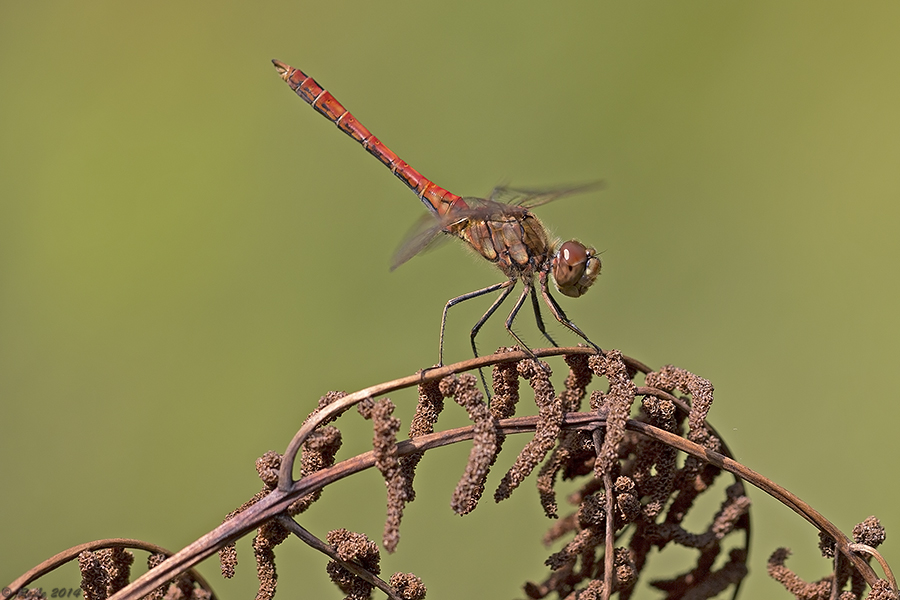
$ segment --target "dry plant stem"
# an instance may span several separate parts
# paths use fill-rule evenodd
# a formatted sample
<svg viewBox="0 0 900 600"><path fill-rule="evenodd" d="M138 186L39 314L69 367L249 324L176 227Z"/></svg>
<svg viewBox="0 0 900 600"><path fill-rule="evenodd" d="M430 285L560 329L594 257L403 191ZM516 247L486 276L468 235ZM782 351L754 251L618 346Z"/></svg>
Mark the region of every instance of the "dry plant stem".
<svg viewBox="0 0 900 600"><path fill-rule="evenodd" d="M885 579L889 582L893 590L897 590L898 588L896 579L889 565L882 555L873 547L865 544L857 543L851 543L849 546L852 551L873 556L877 560L881 566L885 575Z"/></svg>
<svg viewBox="0 0 900 600"><path fill-rule="evenodd" d="M170 551L162 547L141 540L124 538L111 538L86 543L69 548L42 562L31 569L6 586L10 591L6 597L11 598L30 583L60 567L66 563L77 559L79 554L84 551L93 551L112 548L122 548L142 550L154 554L160 554L168 557L172 555ZM197 572L192 570L190 574L193 580L211 593L211 600L217 600L212 589L203 577Z"/></svg>
<svg viewBox="0 0 900 600"><path fill-rule="evenodd" d="M111 600L139 599L164 582L217 552L219 548L253 530L261 523L277 516L296 499L336 481L374 466L376 459L371 451L339 463L330 469L315 473L294 484L289 492L276 490L245 511L177 553L157 568L147 573L111 598ZM792 494L755 472L718 453L712 452L683 438L637 421L629 420L626 425L629 429L670 445L738 476L780 500L816 526L828 532L837 543L837 547L849 558L871 586L878 579L873 570L862 558L850 551L848 540L835 526ZM398 443L398 455L403 456L472 439L475 428L468 426L435 433ZM530 416L500 420L497 431L508 435L533 432L539 418ZM594 413L570 413L564 418L563 427L593 430L604 423L604 419Z"/></svg>
<svg viewBox="0 0 900 600"><path fill-rule="evenodd" d="M837 578L832 578L831 599L835 600L839 600L839 596L840 592ZM838 559L842 559L842 555L840 553L836 553L834 565L837 566L838 564Z"/></svg>
<svg viewBox="0 0 900 600"><path fill-rule="evenodd" d="M604 565L604 581L603 600L609 600L613 586L613 578L615 543L615 508L614 504L615 500L613 484L609 471L605 471L603 475L606 499L606 505L605 542Z"/></svg>
<svg viewBox="0 0 900 600"><path fill-rule="evenodd" d="M603 475L603 483L605 490L605 502L606 508L604 566L604 586L602 594L602 600L609 600L612 592L612 576L614 565L614 521L614 505L613 486L609 470L604 470ZM600 456L602 447L602 429L598 427L592 431L592 437L597 456Z"/></svg>
<svg viewBox="0 0 900 600"><path fill-rule="evenodd" d="M393 600L402 600L387 583L378 577L354 563L342 560L331 546L322 541L300 525L291 517L282 515L277 518L281 524L308 545L331 558L346 569L382 591Z"/></svg>
<svg viewBox="0 0 900 600"><path fill-rule="evenodd" d="M162 584L216 553L219 549L252 531L266 521L276 518L294 501L335 481L374 466L376 456L370 451L293 482L292 467L296 453L316 424L362 400L459 372L485 366L528 358L524 352L518 351L474 359L370 387L342 398L321 410L298 431L285 454L280 473L279 487L251 507L186 547L112 596L111 600L138 600ZM752 484L780 501L835 540L836 546L863 576L869 586L873 586L878 578L869 564L850 548L851 541L836 527L815 510L784 488L732 459L675 435L638 421L627 420L626 427L725 470ZM397 456L404 456L472 439L475 427L469 426L421 436L397 444ZM561 424L564 429L576 428L591 431L605 425L605 418L595 413L568 413ZM496 432L508 435L535 431L539 420L537 415L499 420ZM595 354L594 349L580 347L536 350L534 354L541 357L569 354ZM639 387L636 394L672 399L672 395L655 388ZM626 358L626 364L644 373L651 370L640 362Z"/></svg>
<svg viewBox="0 0 900 600"><path fill-rule="evenodd" d="M839 600L839 584L838 579L836 576L831 579L831 586L829 600ZM844 560L843 555L839 553L836 553L832 562L835 575L840 572L839 567L841 561Z"/></svg>

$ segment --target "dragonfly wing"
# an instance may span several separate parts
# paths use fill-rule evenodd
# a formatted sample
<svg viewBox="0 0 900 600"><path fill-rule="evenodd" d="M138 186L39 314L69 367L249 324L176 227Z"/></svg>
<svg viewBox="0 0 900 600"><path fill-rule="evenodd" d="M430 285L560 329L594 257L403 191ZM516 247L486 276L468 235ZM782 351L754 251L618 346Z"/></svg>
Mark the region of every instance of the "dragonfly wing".
<svg viewBox="0 0 900 600"><path fill-rule="evenodd" d="M391 267L392 271L419 253L425 250L430 250L438 246L447 239L447 236L440 235L444 226L444 221L431 214L425 214L413 226L407 234L392 258Z"/></svg>
<svg viewBox="0 0 900 600"><path fill-rule="evenodd" d="M453 224L461 220L481 221L490 220L500 215L519 216L534 207L543 205L565 196L601 189L606 186L602 181L577 187L542 190L525 190L503 186L495 188L487 199L471 198L463 198L468 207L454 210L447 214L439 217L429 214L423 216L411 229L394 255L391 268L393 270L424 250L433 248L450 236L439 235Z"/></svg>
<svg viewBox="0 0 900 600"><path fill-rule="evenodd" d="M458 226L460 222L468 220L483 221L497 215L525 212L521 208L484 199L465 197L464 201L469 205L465 208L454 210L447 214L440 216L429 214L423 215L414 225L406 235L403 242L395 253L392 262L391 270L395 269L421 252L434 249L454 235L441 235L448 232L451 227Z"/></svg>
<svg viewBox="0 0 900 600"><path fill-rule="evenodd" d="M528 190L501 186L493 189L488 199L493 202L518 206L529 209L549 203L563 197L575 194L601 190L605 188L605 182L600 181L575 187L538 190Z"/></svg>

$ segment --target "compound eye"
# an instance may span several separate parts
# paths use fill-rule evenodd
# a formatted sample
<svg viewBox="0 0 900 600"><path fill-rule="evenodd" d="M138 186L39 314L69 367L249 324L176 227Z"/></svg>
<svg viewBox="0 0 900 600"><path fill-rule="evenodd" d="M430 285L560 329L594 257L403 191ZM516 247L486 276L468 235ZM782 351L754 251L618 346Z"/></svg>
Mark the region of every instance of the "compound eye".
<svg viewBox="0 0 900 600"><path fill-rule="evenodd" d="M565 263L573 267L585 263L588 257L587 250L583 244L575 241L567 241L560 247L560 253Z"/></svg>
<svg viewBox="0 0 900 600"><path fill-rule="evenodd" d="M563 287L567 287L572 285L580 279L584 272L585 264L588 258L588 254L584 245L574 241L567 241L560 248L554 266L554 278L559 286Z"/></svg>
<svg viewBox="0 0 900 600"><path fill-rule="evenodd" d="M555 282L558 290L565 295L572 297L578 297L584 294L593 283L600 271L600 262L593 248L588 248L579 242L571 240L563 243L553 260L552 269Z"/></svg>

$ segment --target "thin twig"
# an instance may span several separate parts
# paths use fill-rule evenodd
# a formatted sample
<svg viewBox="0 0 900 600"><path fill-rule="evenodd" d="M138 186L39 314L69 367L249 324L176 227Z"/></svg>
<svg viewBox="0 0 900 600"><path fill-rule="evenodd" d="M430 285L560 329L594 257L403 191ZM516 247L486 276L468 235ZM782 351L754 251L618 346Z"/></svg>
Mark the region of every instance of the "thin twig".
<svg viewBox="0 0 900 600"><path fill-rule="evenodd" d="M285 515L281 515L277 518L280 523L304 542L311 547L328 556L346 569L382 591L393 600L403 600L389 584L367 570L355 563L346 561L340 558L332 546L324 542L301 526L292 518Z"/></svg>
<svg viewBox="0 0 900 600"><path fill-rule="evenodd" d="M614 562L614 501L611 478L609 471L604 469L603 476L603 484L605 488L605 506L606 510L605 527L604 575L604 585L602 595L602 600L609 600L612 589L612 581ZM598 458L602 448L602 428L598 427L592 431L592 438Z"/></svg>
<svg viewBox="0 0 900 600"><path fill-rule="evenodd" d="M840 588L843 587L839 584L838 573L840 573L841 563L844 559L843 554L836 552L832 560L834 576L831 578L831 582L829 600L839 600Z"/></svg>
<svg viewBox="0 0 900 600"><path fill-rule="evenodd" d="M882 568L886 578L895 594L898 595L898 586L894 575L889 565L882 555L873 547L862 543L853 543L848 546L852 551L864 553L871 555L876 559Z"/></svg>

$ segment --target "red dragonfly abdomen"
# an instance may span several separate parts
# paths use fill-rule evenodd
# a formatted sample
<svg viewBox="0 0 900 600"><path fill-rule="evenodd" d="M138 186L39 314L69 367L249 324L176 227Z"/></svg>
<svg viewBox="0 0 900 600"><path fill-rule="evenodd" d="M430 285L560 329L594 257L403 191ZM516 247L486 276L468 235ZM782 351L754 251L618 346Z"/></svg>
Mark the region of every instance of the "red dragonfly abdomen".
<svg viewBox="0 0 900 600"><path fill-rule="evenodd" d="M401 159L379 140L348 111L326 90L313 79L301 71L274 59L275 66L281 76L295 92L301 98L345 133L362 145L366 150L384 164L420 198L429 210L438 215L443 216L457 209L464 209L469 207L462 198L435 184Z"/></svg>

